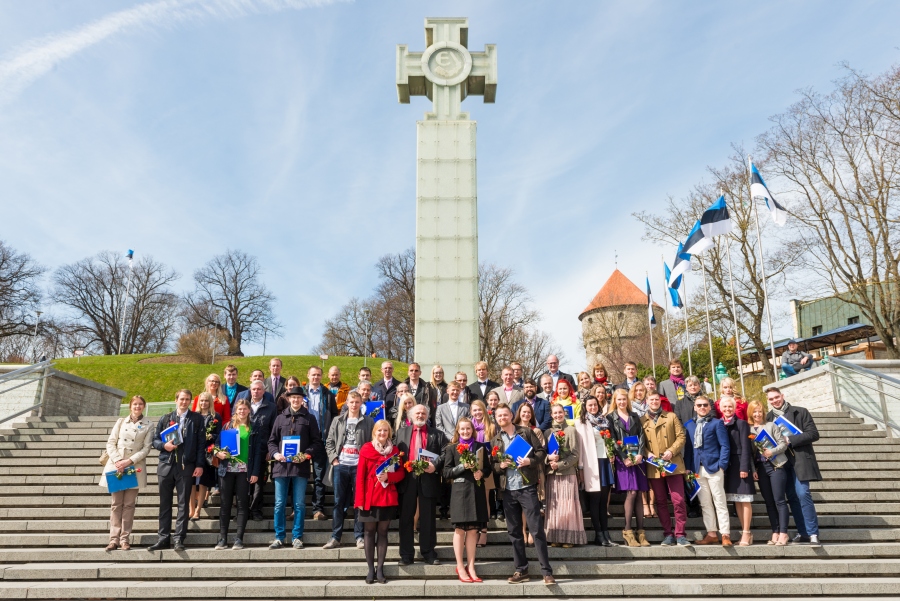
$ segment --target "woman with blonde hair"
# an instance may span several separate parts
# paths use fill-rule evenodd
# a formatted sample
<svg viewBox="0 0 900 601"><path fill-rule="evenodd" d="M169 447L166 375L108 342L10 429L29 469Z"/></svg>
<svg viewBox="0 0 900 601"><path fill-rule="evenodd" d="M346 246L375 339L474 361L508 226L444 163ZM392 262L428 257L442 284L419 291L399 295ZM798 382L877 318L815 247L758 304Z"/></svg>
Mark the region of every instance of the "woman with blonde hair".
<svg viewBox="0 0 900 601"><path fill-rule="evenodd" d="M203 474L199 477L195 478L189 503L189 513L191 521L196 521L200 519L200 512L207 500L209 490L217 486L217 480L216 469L209 460L211 453L207 452L208 459L203 466L196 466L203 468ZM215 400L212 394L208 392L204 392L197 395L198 413L202 416L205 433L205 444L208 449L215 445L222 426L223 420L220 414L212 410Z"/></svg>
<svg viewBox="0 0 900 601"><path fill-rule="evenodd" d="M476 440L480 443L487 443L493 438L496 432L495 424L488 414L487 408L483 401L475 399L470 406L470 414ZM496 489L492 472L488 472L485 476L483 489L487 499L487 503L492 519L497 517L496 508L498 504L502 507L502 501L496 498ZM479 531L478 546L483 548L487 543L487 528L485 527Z"/></svg>
<svg viewBox="0 0 900 601"><path fill-rule="evenodd" d="M749 421L748 416L748 404L735 389L735 380L729 377L725 377L720 383L719 398L715 403L716 414L721 420L722 414L720 407L720 403L723 398L729 397L733 399L735 404L735 414L739 420Z"/></svg>
<svg viewBox="0 0 900 601"><path fill-rule="evenodd" d="M645 537L643 507L639 493L649 491L649 484L642 465L645 452L646 438L640 418L632 410L627 391L618 389L613 392L613 402L614 410L611 414L611 430L614 440L624 443L616 448L615 467L617 490L627 493L624 504L625 514L625 526L623 536L627 546L651 546ZM637 447L629 448L624 444L627 437L638 437ZM631 527L631 517L634 516L637 528L637 538Z"/></svg>
<svg viewBox="0 0 900 601"><path fill-rule="evenodd" d="M553 404L551 408L552 426L544 432L545 446L548 454L545 461L547 468L546 483L545 535L550 546L560 546L570 548L575 545L584 545L587 541L579 496L579 489L577 471L579 461L577 435L575 428L567 424L566 414L561 405ZM556 440L559 449L551 453L549 447L552 438Z"/></svg>
<svg viewBox="0 0 900 601"><path fill-rule="evenodd" d="M751 435L755 438L763 429L776 443L775 448L768 448L763 451L754 448L755 470L753 474L765 503L773 537L766 544L781 546L788 544L789 512L785 489L789 485L786 472L783 468L788 461L786 454L788 446L780 428L776 427L773 422L766 421L766 411L759 401L751 401L747 408Z"/></svg>
<svg viewBox="0 0 900 601"><path fill-rule="evenodd" d="M155 428L152 420L143 415L147 402L140 396L133 396L129 405L130 414L126 417L119 418L113 428L106 443L106 453L108 457L100 479L100 486L107 487L107 472L123 473L129 469L135 469L138 487L118 491L111 494L110 523L110 539L106 551L110 552L118 548L124 551L130 550L131 537L136 501L140 490L146 487L147 481L146 458L150 450Z"/></svg>
<svg viewBox="0 0 900 601"><path fill-rule="evenodd" d="M593 378L585 370L576 374L576 380L578 389L576 397L582 405L584 401L589 395L590 397L593 383Z"/></svg>
<svg viewBox="0 0 900 601"><path fill-rule="evenodd" d="M401 395L389 412L389 419L392 424L394 433L398 432L401 427L413 425L407 414L416 404L416 400L415 396L408 392Z"/></svg>
<svg viewBox="0 0 900 601"><path fill-rule="evenodd" d="M637 381L628 392L628 397L631 404L631 411L642 417L647 413L648 409L646 400L648 393L647 387L645 385L642 381Z"/></svg>
<svg viewBox="0 0 900 601"><path fill-rule="evenodd" d="M447 382L445 379L444 370L442 366L438 364L433 366L431 373L431 378L429 382L430 392L433 398L432 398L429 406L434 410L441 403L447 388Z"/></svg>
<svg viewBox="0 0 900 601"><path fill-rule="evenodd" d="M213 373L206 377L204 388L205 392L210 394L215 399L211 411L218 413L221 419L226 422L230 420L231 416L231 407L226 393L221 385L221 380L218 374ZM198 411L198 402L200 395L198 395L194 398L191 411Z"/></svg>

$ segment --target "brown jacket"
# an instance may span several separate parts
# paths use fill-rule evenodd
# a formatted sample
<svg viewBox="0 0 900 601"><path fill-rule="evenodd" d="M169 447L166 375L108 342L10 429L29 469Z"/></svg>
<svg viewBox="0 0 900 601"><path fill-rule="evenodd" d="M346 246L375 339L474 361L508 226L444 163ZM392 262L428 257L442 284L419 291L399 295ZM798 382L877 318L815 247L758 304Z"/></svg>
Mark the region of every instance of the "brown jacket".
<svg viewBox="0 0 900 601"><path fill-rule="evenodd" d="M673 475L683 474L685 469L682 452L687 439L686 432L677 416L671 412L663 411L655 424L649 414L645 414L640 420L646 436L647 453L659 458L667 451L671 451L673 455L672 462L676 464L676 470ZM647 464L647 478L661 478L660 471L656 468Z"/></svg>

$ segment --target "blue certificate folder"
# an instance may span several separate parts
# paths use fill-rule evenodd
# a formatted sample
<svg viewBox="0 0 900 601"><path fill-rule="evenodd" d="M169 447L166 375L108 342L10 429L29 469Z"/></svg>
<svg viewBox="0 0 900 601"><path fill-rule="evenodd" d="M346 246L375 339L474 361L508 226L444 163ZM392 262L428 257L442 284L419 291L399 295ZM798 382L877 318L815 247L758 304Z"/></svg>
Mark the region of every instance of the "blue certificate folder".
<svg viewBox="0 0 900 601"><path fill-rule="evenodd" d="M756 436L754 440L759 443L763 445L766 449L775 449L777 446L777 444L773 437L765 430L760 430Z"/></svg>
<svg viewBox="0 0 900 601"><path fill-rule="evenodd" d="M131 474L129 475L123 474L121 479L116 477L116 471L105 472L107 489L110 494L123 490L135 488L139 487L136 473Z"/></svg>
<svg viewBox="0 0 900 601"><path fill-rule="evenodd" d="M533 450L530 444L521 437L518 435L512 439L504 452L515 460L528 457Z"/></svg>
<svg viewBox="0 0 900 601"><path fill-rule="evenodd" d="M802 434L801 430L783 416L779 416L774 420L774 424L780 428L784 434L789 435L797 435Z"/></svg>
<svg viewBox="0 0 900 601"><path fill-rule="evenodd" d="M281 453L285 458L289 459L298 455L300 451L301 438L298 434L297 436L283 436L281 443Z"/></svg>
<svg viewBox="0 0 900 601"><path fill-rule="evenodd" d="M555 433L552 433L548 441L547 450L549 455L558 454L560 450L560 446Z"/></svg>
<svg viewBox="0 0 900 601"><path fill-rule="evenodd" d="M183 441L180 429L180 424L176 423L162 431L160 434L161 440L175 444L176 446L182 444Z"/></svg>
<svg viewBox="0 0 900 601"><path fill-rule="evenodd" d="M699 493L701 489L701 485L700 485L699 481L695 480L693 482L693 487L689 491L689 500L693 500Z"/></svg>
<svg viewBox="0 0 900 601"><path fill-rule="evenodd" d="M629 452L632 452L636 454L639 448L639 436L626 436L623 440L623 444Z"/></svg>
<svg viewBox="0 0 900 601"><path fill-rule="evenodd" d="M375 421L386 419L384 408L384 402L380 400L372 401L366 402L364 411L366 415L370 417Z"/></svg>
<svg viewBox="0 0 900 601"><path fill-rule="evenodd" d="M563 406L563 408L567 417L567 419L572 420L574 419L574 406L570 405L566 405L568 406Z"/></svg>
<svg viewBox="0 0 900 601"><path fill-rule="evenodd" d="M677 465L671 462L653 456L649 456L646 460L646 462L652 465L661 471L664 471L669 474L674 474L677 468Z"/></svg>
<svg viewBox="0 0 900 601"><path fill-rule="evenodd" d="M240 454L240 435L239 430L235 429L223 430L220 434L220 448L227 449L232 457L234 457Z"/></svg>
<svg viewBox="0 0 900 601"><path fill-rule="evenodd" d="M375 472L376 476L379 475L389 468L391 465L393 457L387 459L377 466ZM394 469L390 471L395 471Z"/></svg>

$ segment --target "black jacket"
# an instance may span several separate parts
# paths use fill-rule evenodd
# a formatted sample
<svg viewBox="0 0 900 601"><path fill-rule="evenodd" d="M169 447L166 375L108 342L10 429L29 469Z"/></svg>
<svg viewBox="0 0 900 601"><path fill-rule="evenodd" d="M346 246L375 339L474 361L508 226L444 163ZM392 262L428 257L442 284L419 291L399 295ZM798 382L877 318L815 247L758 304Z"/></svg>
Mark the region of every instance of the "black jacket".
<svg viewBox="0 0 900 601"><path fill-rule="evenodd" d="M320 385L321 396L320 397L321 402L320 413L318 419L319 430L322 435L323 441L326 438L331 427L332 420L339 415L336 403L336 398L329 388L325 387L324 385ZM308 407L310 402L308 394L306 400Z"/></svg>
<svg viewBox="0 0 900 601"><path fill-rule="evenodd" d="M802 407L797 407L787 403L784 417L801 430L802 434L789 437L789 448L791 452L786 453L789 462L792 466L798 479L802 481L820 481L822 478L813 447L813 443L819 440L819 434L814 421L808 410ZM767 416L767 421L774 421L776 417L775 412L770 410Z"/></svg>
<svg viewBox="0 0 900 601"><path fill-rule="evenodd" d="M452 482L450 502L450 511L451 521L456 524L472 522L481 523L487 522L489 518L489 513L487 505L487 497L484 492L484 478L492 473L490 454L490 444L474 442L472 451L477 454L478 449L483 449L484 463L483 475L480 485L476 483L473 471L460 464L460 456L457 452L456 445L451 443L446 446L443 453L443 476L445 480Z"/></svg>
<svg viewBox="0 0 900 601"><path fill-rule="evenodd" d="M242 392L250 390L246 387L236 382L236 391L234 400L236 400ZM222 392L225 393L225 385L223 382L222 387ZM230 404L233 410L233 400Z"/></svg>
<svg viewBox="0 0 900 601"><path fill-rule="evenodd" d="M259 430L263 443L264 447L266 447L274 425L274 422L278 414L275 404L267 400L265 396L260 406L254 415L251 408L251 415L250 419L253 430Z"/></svg>
<svg viewBox="0 0 900 601"><path fill-rule="evenodd" d="M397 386L401 381L396 378L392 378L391 387L386 387L384 379L383 379L373 384L372 389L372 393L379 399L385 401L385 412L395 405L396 391Z"/></svg>
<svg viewBox="0 0 900 601"><path fill-rule="evenodd" d="M724 488L726 493L733 494L755 494L753 475L754 470L753 453L753 445L750 440L750 429L748 423L735 417L731 424L725 426L730 439L730 457L728 466L725 472ZM749 474L747 478L742 479L739 472L745 472Z"/></svg>
<svg viewBox="0 0 900 601"><path fill-rule="evenodd" d="M268 442L268 454L273 457L277 453L281 453L281 443L284 436L299 435L301 452L316 457L325 452L317 422L305 407L301 407L297 415L293 417L290 407L276 417ZM272 478L285 477L296 477L309 478L311 461L304 461L300 463L280 462L272 462L271 474Z"/></svg>
<svg viewBox="0 0 900 601"><path fill-rule="evenodd" d="M157 426L152 443L153 448L159 451L159 462L171 464L179 463L183 466L191 465L196 467L205 465L206 451L204 421L202 416L195 412L188 410L182 435L183 442L174 451L170 452L164 449L165 442L161 438L161 432L179 421L176 410L161 417Z"/></svg>
<svg viewBox="0 0 900 601"><path fill-rule="evenodd" d="M441 484L441 478L443 466L443 450L448 442L446 437L441 431L434 427L427 427L427 438L425 450L438 455L437 459L432 460L436 470L431 474L427 473L417 476L412 471L397 485L397 489L400 494L404 494L410 483L419 479L423 496L427 498L437 498L441 496L442 489ZM405 426L398 429L396 437L396 446L404 455L406 459L411 460L416 459L410 456L410 441L413 430L413 426Z"/></svg>
<svg viewBox="0 0 900 601"><path fill-rule="evenodd" d="M485 393L482 393L481 387L481 383L476 380L474 383L468 385L469 395L469 399L467 402L471 403L472 400L484 400L487 393L501 385L490 379L486 383Z"/></svg>
<svg viewBox="0 0 900 601"><path fill-rule="evenodd" d="M608 417L611 427L611 434L616 441L624 441L626 436L637 436L639 439L639 448L637 453L646 459L646 435L640 417L634 412L630 413L628 430L625 429L617 412L613 411ZM625 449L617 450L616 454L624 461L627 455Z"/></svg>

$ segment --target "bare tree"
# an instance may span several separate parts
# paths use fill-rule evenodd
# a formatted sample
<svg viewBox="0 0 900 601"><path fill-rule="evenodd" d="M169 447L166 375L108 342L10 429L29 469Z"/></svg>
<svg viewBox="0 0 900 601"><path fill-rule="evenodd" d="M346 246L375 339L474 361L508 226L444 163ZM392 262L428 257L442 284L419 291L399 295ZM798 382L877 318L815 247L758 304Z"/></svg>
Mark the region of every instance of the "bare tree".
<svg viewBox="0 0 900 601"><path fill-rule="evenodd" d="M262 270L256 258L242 251L229 249L223 254L215 256L205 265L193 273L195 289L183 297L187 307L187 319L191 329L202 328L214 328L227 332L229 354L242 356L241 344L246 341L261 341L265 332L270 336L281 336L282 325L276 321L273 308L275 297L260 280Z"/></svg>
<svg viewBox="0 0 900 601"><path fill-rule="evenodd" d="M733 339L733 323L727 253L731 245L737 317L741 338L754 346L761 357L765 357L768 337L765 325L765 302L759 264L753 206L749 203L749 183L742 149L737 148L726 167L708 169L715 181L696 185L684 199L669 198L666 208L659 214L640 212L633 215L645 226L644 239L665 245L666 249L673 249L684 240L703 211L715 201L720 192L724 193L734 227L731 234L715 238L716 246L697 256L692 263L695 269L706 271L711 312L718 332L732 332L725 339ZM776 245L768 243L765 257L771 302L782 287L791 258ZM703 306L704 299L699 277L688 282L693 297L688 299L693 319L690 326L692 348L706 343L706 327L705 316L694 315L694 309ZM774 367L764 359L762 364L768 380L775 380ZM672 335L683 331L677 319L671 319Z"/></svg>
<svg viewBox="0 0 900 601"><path fill-rule="evenodd" d="M37 307L41 299L38 282L45 269L33 261L27 254L19 253L0 240L0 341L4 338L33 332Z"/></svg>
<svg viewBox="0 0 900 601"><path fill-rule="evenodd" d="M480 358L488 364L490 373L497 374L503 366L517 359L522 350L522 346L536 322L540 320L540 313L531 307L532 300L525 287L513 280L513 271L509 268L502 267L492 264L481 264L479 268L478 298L479 302L479 330Z"/></svg>
<svg viewBox="0 0 900 601"><path fill-rule="evenodd" d="M769 167L788 190L781 197L793 200L797 209L791 213L797 240L787 252L796 263L813 271L819 277L804 282L810 291L833 294L845 302L857 306L885 345L890 358L900 358L900 197L900 68L895 68L884 75L870 78L852 71L836 83L836 89L827 96L808 90L802 92L801 99L784 113L773 117L774 126L758 140L768 154Z"/></svg>
<svg viewBox="0 0 900 601"><path fill-rule="evenodd" d="M121 331L123 306L129 269L127 264L121 256L110 251L103 251L97 255L57 269L53 276L53 299L68 309L72 315L71 326L73 334L77 335L86 346L96 345L103 354L123 354L163 352L169 347L177 323L179 300L169 286L179 278L177 273L147 256L135 263L129 291L124 336ZM120 340L125 344L120 347Z"/></svg>

